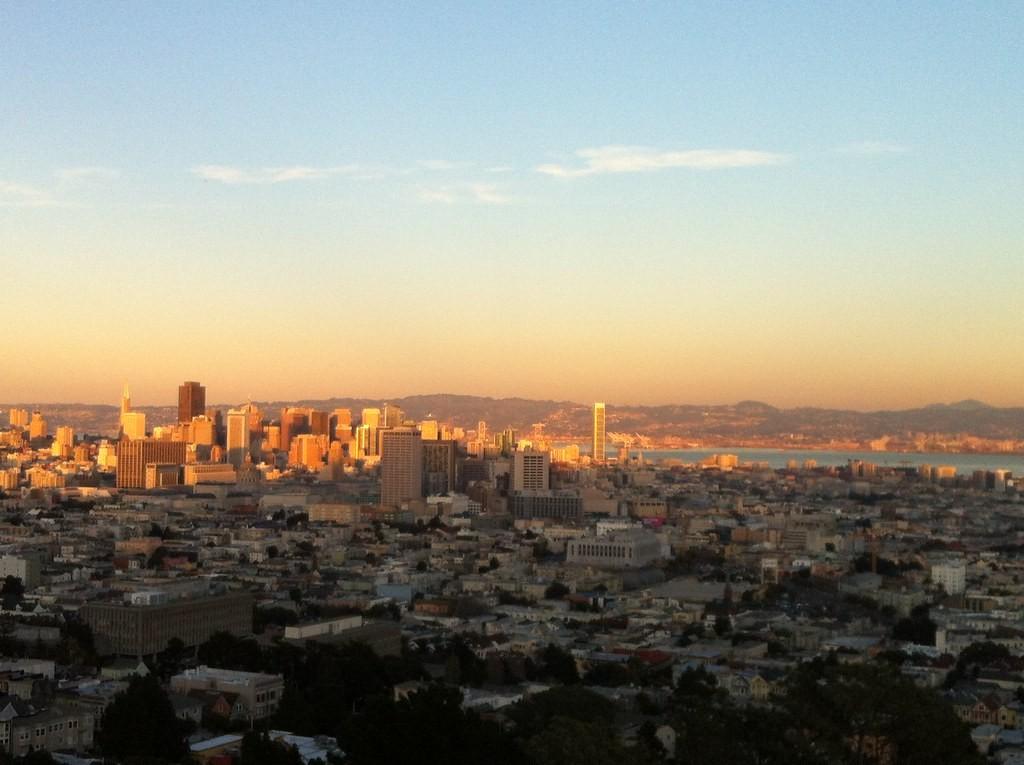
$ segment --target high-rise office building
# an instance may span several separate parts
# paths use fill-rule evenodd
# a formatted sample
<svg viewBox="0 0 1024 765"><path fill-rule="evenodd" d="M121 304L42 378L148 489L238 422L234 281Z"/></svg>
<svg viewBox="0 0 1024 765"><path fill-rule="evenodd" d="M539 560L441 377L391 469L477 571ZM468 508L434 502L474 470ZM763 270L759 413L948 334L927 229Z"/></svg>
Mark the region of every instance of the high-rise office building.
<svg viewBox="0 0 1024 765"><path fill-rule="evenodd" d="M221 445L225 444L225 426L223 418L223 414L221 410L214 407L206 407L205 416L214 422L215 443Z"/></svg>
<svg viewBox="0 0 1024 765"><path fill-rule="evenodd" d="M194 417L205 414L206 389L199 382L191 381L185 381L178 389L178 422L183 424L190 423Z"/></svg>
<svg viewBox="0 0 1024 765"><path fill-rule="evenodd" d="M597 463L604 463L606 459L605 403L595 403L593 409L592 460Z"/></svg>
<svg viewBox="0 0 1024 765"><path fill-rule="evenodd" d="M331 414L330 424L332 437L337 438L341 438L345 435L350 435L352 427L352 411L348 408L337 408Z"/></svg>
<svg viewBox="0 0 1024 765"><path fill-rule="evenodd" d="M355 430L355 440L358 457L370 457L378 455L377 444L377 437L378 431L376 427L360 424Z"/></svg>
<svg viewBox="0 0 1024 765"><path fill-rule="evenodd" d="M375 429L380 427L381 423L381 411L377 408L364 408L361 413L361 424Z"/></svg>
<svg viewBox="0 0 1024 765"><path fill-rule="evenodd" d="M130 391L126 382L123 391L120 406L120 414L119 421L121 438L137 439L146 437L146 415L141 412L132 411Z"/></svg>
<svg viewBox="0 0 1024 765"><path fill-rule="evenodd" d="M404 422L404 412L400 407L388 403L384 405L382 414L383 418L383 427L388 428L393 428L402 426Z"/></svg>
<svg viewBox="0 0 1024 765"><path fill-rule="evenodd" d="M146 465L184 465L186 458L186 444L181 441L156 440L151 438L141 438L139 439L122 439L117 446L116 484L118 488L130 488L141 489L146 488Z"/></svg>
<svg viewBox="0 0 1024 765"><path fill-rule="evenodd" d="M501 432L497 444L500 448L502 454L506 456L510 455L515 449L519 439L517 431L510 426Z"/></svg>
<svg viewBox="0 0 1024 765"><path fill-rule="evenodd" d="M249 453L251 445L249 423L249 411L245 408L229 410L227 414L227 434L226 443L227 461L236 468L241 467Z"/></svg>
<svg viewBox="0 0 1024 765"><path fill-rule="evenodd" d="M319 436L330 436L330 413L325 411L309 410L309 431L312 435Z"/></svg>
<svg viewBox="0 0 1024 765"><path fill-rule="evenodd" d="M43 438L48 435L48 427L47 422L42 414L39 410L34 410L31 415L31 419L29 423L29 431L30 439Z"/></svg>
<svg viewBox="0 0 1024 765"><path fill-rule="evenodd" d="M23 429L27 427L29 423L29 412L24 409L11 408L9 414L9 423L11 427Z"/></svg>
<svg viewBox="0 0 1024 765"><path fill-rule="evenodd" d="M328 438L324 435L300 434L292 439L289 454L289 465L302 465L311 470L319 470L323 465L323 458Z"/></svg>
<svg viewBox="0 0 1024 765"><path fill-rule="evenodd" d="M59 426L51 447L51 454L55 457L67 459L72 456L75 441L73 428L69 426Z"/></svg>
<svg viewBox="0 0 1024 765"><path fill-rule="evenodd" d="M396 507L409 500L422 498L423 484L423 458L422 443L419 432L411 428L401 427L381 431L381 505L387 507Z"/></svg>
<svg viewBox="0 0 1024 765"><path fill-rule="evenodd" d="M514 451L512 457L510 483L510 490L515 491L547 491L550 487L550 456L548 452L536 451L532 449Z"/></svg>
<svg viewBox="0 0 1024 765"><path fill-rule="evenodd" d="M145 413L128 411L121 414L121 423L122 437L129 439L141 439L146 437L146 417Z"/></svg>
<svg viewBox="0 0 1024 765"><path fill-rule="evenodd" d="M199 415L192 419L190 427L190 442L198 445L213 446L216 442L216 428L213 420L204 415Z"/></svg>
<svg viewBox="0 0 1024 765"><path fill-rule="evenodd" d="M446 494L455 491L457 487L457 461L456 442L452 440L434 440L430 441L422 441L423 463L423 478L425 494L429 496Z"/></svg>
<svg viewBox="0 0 1024 765"><path fill-rule="evenodd" d="M309 409L295 407L284 407L281 412L280 431L280 449L288 452L293 438L299 435L309 433Z"/></svg>
<svg viewBox="0 0 1024 765"><path fill-rule="evenodd" d="M249 402L243 408L248 411L248 418L250 437L250 443L258 442L262 439L264 431L263 428L263 416L261 410L253 403Z"/></svg>
<svg viewBox="0 0 1024 765"><path fill-rule="evenodd" d="M421 434L421 439L425 442L438 440L439 434L439 428L437 420L429 419L420 422L419 427Z"/></svg>
<svg viewBox="0 0 1024 765"><path fill-rule="evenodd" d="M279 424L272 424L267 426L265 435L268 448L273 451L281 451L281 428Z"/></svg>

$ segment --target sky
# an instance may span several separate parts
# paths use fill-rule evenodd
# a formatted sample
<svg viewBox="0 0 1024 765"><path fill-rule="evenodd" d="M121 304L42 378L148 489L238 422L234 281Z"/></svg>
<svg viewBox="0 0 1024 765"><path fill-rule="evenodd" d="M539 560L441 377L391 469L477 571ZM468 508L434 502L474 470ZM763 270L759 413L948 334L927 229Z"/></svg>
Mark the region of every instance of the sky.
<svg viewBox="0 0 1024 765"><path fill-rule="evenodd" d="M181 380L200 379L215 402L444 392L627 403L727 403L753 398L779 405L882 409L975 398L997 405L1024 405L1024 5L1018 2L398 3L50 3L0 2L0 402L116 402L126 380L138 405L172 403Z"/></svg>

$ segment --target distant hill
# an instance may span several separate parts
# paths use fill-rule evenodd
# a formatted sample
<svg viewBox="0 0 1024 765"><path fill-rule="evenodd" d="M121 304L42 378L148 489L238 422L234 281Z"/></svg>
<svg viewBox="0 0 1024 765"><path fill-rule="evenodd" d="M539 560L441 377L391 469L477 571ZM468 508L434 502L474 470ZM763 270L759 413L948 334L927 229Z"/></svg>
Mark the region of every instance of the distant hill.
<svg viewBox="0 0 1024 765"><path fill-rule="evenodd" d="M621 406L608 403L607 430L620 433L638 433L655 440L686 439L711 444L765 444L819 445L834 442L865 442L889 435L901 440L919 432L996 440L1024 441L1024 407L1000 408L969 400L947 404L935 404L915 409L866 412L805 407L781 409L759 401L745 401L732 405L701 406L697 405ZM444 394L430 394L389 399L415 421L431 417L470 429L484 419L492 430L511 427L528 432L534 423L545 423L547 434L585 438L591 426L591 405L573 402ZM109 405L79 404L40 405L53 431L58 425L71 424L79 433L116 434L118 407ZM279 417L280 408L287 405L309 406L325 410L348 406L357 414L362 408L383 405L382 399L339 397L321 400L254 402L273 419ZM176 407L137 407L146 414L149 426L175 421ZM3 404L3 408L31 405ZM235 404L218 406L226 411Z"/></svg>

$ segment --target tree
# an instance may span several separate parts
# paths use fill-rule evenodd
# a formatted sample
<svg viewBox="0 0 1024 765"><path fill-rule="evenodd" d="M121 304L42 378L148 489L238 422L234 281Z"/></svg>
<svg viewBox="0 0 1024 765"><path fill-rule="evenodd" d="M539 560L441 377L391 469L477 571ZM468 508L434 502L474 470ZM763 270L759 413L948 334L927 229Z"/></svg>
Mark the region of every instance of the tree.
<svg viewBox="0 0 1024 765"><path fill-rule="evenodd" d="M88 666L98 666L99 658L95 648L94 634L88 624L74 619L69 619L61 627L62 636L57 648L57 658L60 663L72 665L77 664Z"/></svg>
<svg viewBox="0 0 1024 765"><path fill-rule="evenodd" d="M364 643L352 642L340 646L310 643L303 649L283 647L267 654L262 671L284 674L286 681L286 691L275 720L275 726L285 728L302 735L337 733L339 726L372 697L390 692L393 681L382 659Z"/></svg>
<svg viewBox="0 0 1024 765"><path fill-rule="evenodd" d="M294 611L290 609L281 607L270 607L268 608L256 608L254 611L254 632L258 634L262 633L269 624L277 625L282 627L296 624L299 620L298 614Z"/></svg>
<svg viewBox="0 0 1024 765"><path fill-rule="evenodd" d="M597 723L586 723L566 717L555 717L546 728L527 740L525 749L530 761L536 765L617 765L625 760L625 750L613 736L608 726Z"/></svg>
<svg viewBox="0 0 1024 765"><path fill-rule="evenodd" d="M575 660L569 652L550 642L543 652L541 656L542 664L540 673L542 677L549 677L565 685L580 683L580 678Z"/></svg>
<svg viewBox="0 0 1024 765"><path fill-rule="evenodd" d="M265 732L248 731L243 737L240 752L240 765L302 765L302 759L297 750L282 743L271 740Z"/></svg>
<svg viewBox="0 0 1024 765"><path fill-rule="evenodd" d="M456 678L456 682L476 687L482 685L486 679L486 667L484 661L479 658L462 636L456 636L451 643L451 654L448 660L450 664L449 673Z"/></svg>
<svg viewBox="0 0 1024 765"><path fill-rule="evenodd" d="M430 686L396 702L386 695L378 695L371 698L363 711L356 715L343 727L347 765L377 765L381 763L444 763L448 765L473 765L484 762L499 765L526 765L521 752L494 723L483 721L474 711L461 709L462 696L458 690L441 686Z"/></svg>
<svg viewBox="0 0 1024 765"><path fill-rule="evenodd" d="M715 619L714 626L714 630L718 636L722 636L728 633L731 629L731 622L728 616L720 613Z"/></svg>
<svg viewBox="0 0 1024 765"><path fill-rule="evenodd" d="M910 617L899 620L894 626L892 635L894 639L922 645L935 645L936 625L929 617L928 605L915 607L911 613Z"/></svg>
<svg viewBox="0 0 1024 765"><path fill-rule="evenodd" d="M521 739L528 739L548 728L555 718L571 719L586 724L593 724L607 729L615 720L615 707L613 703L594 692L579 686L562 686L532 696L517 703L506 714L515 724L514 736Z"/></svg>
<svg viewBox="0 0 1024 765"><path fill-rule="evenodd" d="M165 681L171 677L181 672L182 665L185 658L186 647L184 643L180 638L174 637L169 640L164 651L157 656L157 673L160 678Z"/></svg>
<svg viewBox="0 0 1024 765"><path fill-rule="evenodd" d="M588 670L583 679L584 684L608 687L617 687L629 684L634 681L634 677L629 668L622 664L615 664L608 662L597 662Z"/></svg>
<svg viewBox="0 0 1024 765"><path fill-rule="evenodd" d="M968 726L957 718L951 706L933 691L917 687L913 682L901 676L891 664L848 665L830 664L818 660L801 665L792 673L781 703L801 741L833 763L858 763L884 759L896 765L923 765L940 761L949 765L973 765L982 762L970 738Z"/></svg>
<svg viewBox="0 0 1024 765"><path fill-rule="evenodd" d="M570 589L564 584L558 581L554 581L546 588L544 597L547 599L561 599L570 593Z"/></svg>
<svg viewBox="0 0 1024 765"><path fill-rule="evenodd" d="M184 741L184 725L176 716L171 703L154 676L134 677L127 690L115 697L104 714L103 725L97 737L97 742L104 755L121 761L130 757L145 757L176 761L184 757L187 751Z"/></svg>
<svg viewBox="0 0 1024 765"><path fill-rule="evenodd" d="M168 554L168 549L161 545L162 546L157 547L147 561L147 568L156 569L162 567L164 560Z"/></svg>
<svg viewBox="0 0 1024 765"><path fill-rule="evenodd" d="M255 640L239 638L228 632L222 631L213 634L209 640L199 646L197 650L197 658L200 663L215 667L248 671L260 671L262 667L262 656L259 646Z"/></svg>
<svg viewBox="0 0 1024 765"><path fill-rule="evenodd" d="M13 609L22 602L25 589L20 577L8 575L6 576L0 589L0 596L2 599L4 609L9 610Z"/></svg>
<svg viewBox="0 0 1024 765"><path fill-rule="evenodd" d="M963 664L964 666L977 665L983 666L1009 659L1011 655L1009 649L1001 644L986 641L978 643L972 643L959 654L958 664Z"/></svg>

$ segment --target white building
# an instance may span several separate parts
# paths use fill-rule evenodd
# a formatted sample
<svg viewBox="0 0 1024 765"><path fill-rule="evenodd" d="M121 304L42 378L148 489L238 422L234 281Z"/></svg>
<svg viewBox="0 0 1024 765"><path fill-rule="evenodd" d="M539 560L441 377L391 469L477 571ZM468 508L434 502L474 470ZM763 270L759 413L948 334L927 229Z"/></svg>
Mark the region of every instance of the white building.
<svg viewBox="0 0 1024 765"><path fill-rule="evenodd" d="M963 561L946 561L941 563L932 565L931 570L931 577L934 584L942 586L948 595L963 594L966 588L966 567Z"/></svg>
<svg viewBox="0 0 1024 765"><path fill-rule="evenodd" d="M662 557L662 546L656 534L644 530L636 530L618 533L613 533L602 536L585 536L568 542L566 548L567 562L601 567L620 568L643 567Z"/></svg>
<svg viewBox="0 0 1024 765"><path fill-rule="evenodd" d="M33 551L17 555L5 555L0 558L0 579L10 576L19 578L27 591L40 585L41 573L41 556Z"/></svg>

